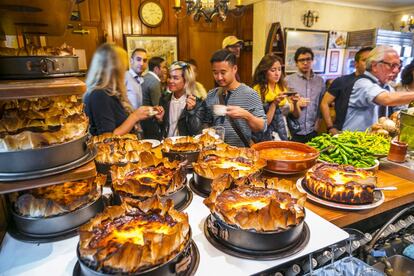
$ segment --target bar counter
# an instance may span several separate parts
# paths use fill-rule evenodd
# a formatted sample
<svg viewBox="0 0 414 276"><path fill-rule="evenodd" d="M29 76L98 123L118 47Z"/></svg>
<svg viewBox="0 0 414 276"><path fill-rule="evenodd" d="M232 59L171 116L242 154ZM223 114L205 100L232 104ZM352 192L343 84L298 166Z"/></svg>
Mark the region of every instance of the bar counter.
<svg viewBox="0 0 414 276"><path fill-rule="evenodd" d="M409 203L414 203L414 179L409 175L410 171L401 171L394 167L390 166L386 164L381 164L378 173L378 187L394 186L397 187L397 191L384 191L385 199L384 203L377 207L372 209L359 211L351 211L336 209L318 204L307 200L306 207L325 219L329 221L337 226L342 228L377 215L399 207ZM304 175L297 175L290 177L283 177L292 180L297 180ZM411 169L411 173L414 173Z"/></svg>

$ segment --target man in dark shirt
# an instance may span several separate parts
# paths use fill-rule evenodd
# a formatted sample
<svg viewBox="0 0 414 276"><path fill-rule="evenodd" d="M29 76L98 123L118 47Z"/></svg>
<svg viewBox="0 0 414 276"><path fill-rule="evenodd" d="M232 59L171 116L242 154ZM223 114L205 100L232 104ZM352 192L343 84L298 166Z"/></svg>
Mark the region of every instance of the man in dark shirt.
<svg viewBox="0 0 414 276"><path fill-rule="evenodd" d="M352 91L351 87L356 80L357 76L362 75L365 71L366 66L365 62L370 52L374 48L370 47L364 47L357 52L355 56L355 67L356 71L354 73L340 77L334 80L334 81L323 98L320 107L322 116L326 123L328 132L334 135L338 133L342 128L344 122L348 107L349 98ZM333 103L331 102L335 102L335 110L336 116L335 121L333 123L330 115L329 106Z"/></svg>
<svg viewBox="0 0 414 276"><path fill-rule="evenodd" d="M162 91L161 84L161 80L166 78L168 71L167 65L165 60L161 57L153 57L149 60L148 65L149 69L148 73L144 75L143 80L142 86L143 104L145 106L158 106L161 97ZM143 133L145 139L160 139L160 133L158 128L154 127L157 123L154 117L148 119L141 122Z"/></svg>
<svg viewBox="0 0 414 276"><path fill-rule="evenodd" d="M161 80L167 77L168 71L167 64L165 60L161 57L152 57L148 63L148 69L149 69L148 73L143 76L144 82L142 83L143 105L151 106L155 106L159 105L159 103L161 96Z"/></svg>

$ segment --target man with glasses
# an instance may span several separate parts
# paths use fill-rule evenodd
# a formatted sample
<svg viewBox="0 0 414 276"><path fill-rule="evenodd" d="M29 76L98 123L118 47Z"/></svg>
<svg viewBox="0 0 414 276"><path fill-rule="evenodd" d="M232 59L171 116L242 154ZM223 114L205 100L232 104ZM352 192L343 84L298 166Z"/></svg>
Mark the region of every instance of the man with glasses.
<svg viewBox="0 0 414 276"><path fill-rule="evenodd" d="M147 57L147 53L145 49L141 48L136 48L132 53L130 60L130 69L126 72L125 79L125 83L127 90L127 95L130 102L133 108L136 109L142 105L143 103L142 84L144 80L142 74L147 68L148 61Z"/></svg>
<svg viewBox="0 0 414 276"><path fill-rule="evenodd" d="M233 146L244 147L249 147L251 140L252 132L258 132L265 131L267 125L266 118L261 101L258 94L250 87L237 81L236 76L237 71L236 56L231 52L225 49L223 49L215 52L210 60L214 78L219 87L210 90L205 101L206 107L206 113L202 122L208 126L223 126L225 131L225 142Z"/></svg>
<svg viewBox="0 0 414 276"><path fill-rule="evenodd" d="M343 130L356 130L365 131L373 124L378 121L380 106L397 106L407 104L414 100L414 91L401 93L395 92L390 93L388 82L392 81L399 74L401 67L401 63L399 55L391 46L378 46L371 51L366 61L366 71L355 83L349 101L348 109L343 127Z"/></svg>
<svg viewBox="0 0 414 276"><path fill-rule="evenodd" d="M314 74L312 70L314 55L313 51L309 48L305 47L301 47L296 50L294 57L298 71L295 73L286 77L287 86L293 91L298 93L301 97L299 104L302 109L301 114L298 120L299 121L300 129L297 133L291 133L293 142L294 141L305 143L307 142L317 135L316 130L319 120L319 105L325 90L324 80L320 77Z"/></svg>
<svg viewBox="0 0 414 276"><path fill-rule="evenodd" d="M334 135L338 133L342 128L345 118L347 111L350 95L352 91L354 83L360 75L364 74L366 67L365 63L370 51L374 48L371 47L364 47L359 50L355 55L355 72L351 74L336 78L326 92L323 97L320 107L323 118L326 123L328 132ZM329 107L332 102L335 102L335 120L333 123L330 114L330 109Z"/></svg>

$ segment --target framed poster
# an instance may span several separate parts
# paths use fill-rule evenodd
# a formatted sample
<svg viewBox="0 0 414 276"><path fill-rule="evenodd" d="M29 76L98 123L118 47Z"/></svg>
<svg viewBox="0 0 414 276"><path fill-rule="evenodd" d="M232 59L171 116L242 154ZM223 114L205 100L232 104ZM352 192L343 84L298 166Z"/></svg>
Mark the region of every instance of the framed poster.
<svg viewBox="0 0 414 276"><path fill-rule="evenodd" d="M296 72L296 64L294 59L294 55L296 51L299 47L307 47L311 48L314 54L313 69L314 73L323 73L325 70L326 53L327 53L329 33L328 31L317 31L313 30L293 29L285 29L286 44L285 65L285 72L288 73Z"/></svg>
<svg viewBox="0 0 414 276"><path fill-rule="evenodd" d="M178 43L177 36L165 36L159 35L155 36L141 35L125 35L125 43L127 50L129 58L134 49L138 48L142 48L146 50L149 58L157 56L164 58L167 62L167 64L170 64L178 59Z"/></svg>
<svg viewBox="0 0 414 276"><path fill-rule="evenodd" d="M329 73L337 73L338 71L339 63L340 51L338 50L332 50L330 51L329 66Z"/></svg>
<svg viewBox="0 0 414 276"><path fill-rule="evenodd" d="M330 31L329 38L329 48L338 49L345 49L346 47L347 36L347 32L341 31Z"/></svg>

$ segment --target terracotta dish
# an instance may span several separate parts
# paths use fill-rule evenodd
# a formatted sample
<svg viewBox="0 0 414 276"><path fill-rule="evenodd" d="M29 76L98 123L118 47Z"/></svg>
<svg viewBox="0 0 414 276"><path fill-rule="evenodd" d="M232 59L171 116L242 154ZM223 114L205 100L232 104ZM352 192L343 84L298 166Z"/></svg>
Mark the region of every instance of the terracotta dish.
<svg viewBox="0 0 414 276"><path fill-rule="evenodd" d="M265 169L271 172L285 174L293 174L305 171L314 165L319 155L319 151L307 145L301 143L284 141L268 141L259 143L253 145L252 148L259 151L260 157L266 160L267 162Z"/></svg>

